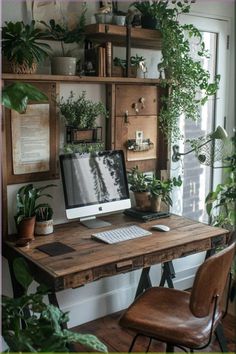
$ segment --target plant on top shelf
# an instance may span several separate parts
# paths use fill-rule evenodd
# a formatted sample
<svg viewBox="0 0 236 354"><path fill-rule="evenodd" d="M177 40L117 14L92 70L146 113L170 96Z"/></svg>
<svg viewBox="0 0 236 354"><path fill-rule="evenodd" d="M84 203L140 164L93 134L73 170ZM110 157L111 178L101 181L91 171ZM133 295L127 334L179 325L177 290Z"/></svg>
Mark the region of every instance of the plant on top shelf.
<svg viewBox="0 0 236 354"><path fill-rule="evenodd" d="M56 23L54 19L51 19L48 24L44 21L40 21L46 28L43 32L45 37L48 39L56 40L56 41L60 42L61 50L60 56L64 56L62 57L68 56L68 53L66 52L64 44L77 43L81 43L84 39L85 17L85 11L87 10L84 10L81 15L79 21L78 25L72 30L69 29L67 24L61 25L57 23Z"/></svg>
<svg viewBox="0 0 236 354"><path fill-rule="evenodd" d="M59 104L60 112L65 118L67 124L75 128L82 129L88 129L96 127L96 120L99 115L102 115L103 117L107 117L107 112L105 107L102 102L94 102L91 100L86 98L86 93L84 90L79 96L76 100L73 91L71 91L69 96L66 100L62 96Z"/></svg>
<svg viewBox="0 0 236 354"><path fill-rule="evenodd" d="M154 1L155 7L155 14L159 19L162 38L162 59L157 68L162 68L165 73L165 78L170 80L163 80L163 86L168 85L168 96L162 96L162 107L159 116L161 128L167 138L173 141L182 137L179 125L180 116L184 115L185 119L198 120L200 116L200 109L207 101L209 97L215 95L218 88L220 77L219 75L212 79L208 70L204 68L202 63L204 59L209 57L209 53L206 49L201 33L194 25L181 25L178 20L180 14L190 12L190 6L179 1L174 5L166 1ZM148 1L143 2L135 2L135 7L144 6L148 6ZM195 57L191 52L191 42L194 41L194 47Z"/></svg>
<svg viewBox="0 0 236 354"><path fill-rule="evenodd" d="M161 10L163 1L151 1L153 2L147 1L135 1L129 6L134 6L141 14L141 24L143 28L154 29L159 29L160 25L159 21L160 11Z"/></svg>
<svg viewBox="0 0 236 354"><path fill-rule="evenodd" d="M8 347L8 351L13 352L49 352L53 353L58 352L69 352L69 344L80 342L86 348L94 349L94 351L107 352L106 346L94 335L77 333L63 328L69 320L69 316L68 312L62 312L58 307L44 302L44 297L49 294L47 287L41 283L37 288L35 293L28 293L29 287L34 280L27 263L23 258L16 258L13 262L13 268L16 279L24 290L23 296L12 298L3 295L2 300L2 335Z"/></svg>
<svg viewBox="0 0 236 354"><path fill-rule="evenodd" d="M10 63L14 73L21 74L34 73L37 69L37 64L43 61L47 57L48 57L51 50L50 46L45 43L39 41L45 38L43 32L39 29L35 28L35 21L33 20L30 24L26 24L22 21L15 22L5 22L5 26L2 27L2 50L4 55Z"/></svg>
<svg viewBox="0 0 236 354"><path fill-rule="evenodd" d="M52 57L51 64L52 62L52 74L65 75L75 75L76 71L76 66L77 60L74 56L69 53L74 50L66 51L65 44L78 43L76 44L82 43L84 39L85 25L86 21L85 14L87 10L85 4L82 9L82 12L79 18L78 24L73 28L70 29L64 17L63 16L62 23L56 23L54 19L51 19L48 24L44 21L39 21L45 26L45 30L43 32L45 37L50 40L54 40L60 42L61 49L60 53L55 53Z"/></svg>

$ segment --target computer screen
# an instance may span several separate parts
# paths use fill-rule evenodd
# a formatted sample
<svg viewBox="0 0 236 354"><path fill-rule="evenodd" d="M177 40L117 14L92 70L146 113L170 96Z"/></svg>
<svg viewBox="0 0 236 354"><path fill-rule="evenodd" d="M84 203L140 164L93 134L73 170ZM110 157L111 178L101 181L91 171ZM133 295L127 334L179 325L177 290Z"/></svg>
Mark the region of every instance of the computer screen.
<svg viewBox="0 0 236 354"><path fill-rule="evenodd" d="M131 207L124 157L122 150L115 150L111 151L105 151L93 153L77 153L60 155L60 162L63 187L65 202L66 214L68 219L79 218L87 226L92 228L106 226L106 224L102 225L101 220L99 223L95 220L96 216L106 213L110 213L126 209Z"/></svg>

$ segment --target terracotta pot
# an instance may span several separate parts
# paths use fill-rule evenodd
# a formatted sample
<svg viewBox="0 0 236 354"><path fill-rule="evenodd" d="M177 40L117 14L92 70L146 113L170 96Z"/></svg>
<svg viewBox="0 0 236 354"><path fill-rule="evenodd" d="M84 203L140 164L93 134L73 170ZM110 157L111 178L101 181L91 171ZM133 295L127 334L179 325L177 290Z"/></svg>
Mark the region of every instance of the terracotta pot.
<svg viewBox="0 0 236 354"><path fill-rule="evenodd" d="M152 196L151 199L151 210L154 212L159 212L161 209L161 205L162 197L160 196Z"/></svg>
<svg viewBox="0 0 236 354"><path fill-rule="evenodd" d="M53 233L53 220L51 219L52 220L42 221L36 221L35 226L35 235L47 235Z"/></svg>
<svg viewBox="0 0 236 354"><path fill-rule="evenodd" d="M148 192L134 192L134 195L136 203L136 209L142 211L150 211L151 209L150 193Z"/></svg>
<svg viewBox="0 0 236 354"><path fill-rule="evenodd" d="M31 217L25 218L17 225L18 237L20 239L21 239L29 241L34 240L34 236L35 220L35 216Z"/></svg>

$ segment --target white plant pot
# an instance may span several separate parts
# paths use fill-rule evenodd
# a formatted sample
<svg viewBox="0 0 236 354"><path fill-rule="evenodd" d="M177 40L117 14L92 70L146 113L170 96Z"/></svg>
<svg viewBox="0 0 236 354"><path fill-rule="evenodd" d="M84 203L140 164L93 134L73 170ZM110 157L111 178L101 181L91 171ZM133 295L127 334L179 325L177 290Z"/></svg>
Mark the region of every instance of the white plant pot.
<svg viewBox="0 0 236 354"><path fill-rule="evenodd" d="M53 220L51 219L52 220L42 221L36 221L35 226L35 235L47 235L53 233Z"/></svg>
<svg viewBox="0 0 236 354"><path fill-rule="evenodd" d="M75 75L76 73L76 65L77 59L72 57L53 57L51 61L51 73L54 75Z"/></svg>

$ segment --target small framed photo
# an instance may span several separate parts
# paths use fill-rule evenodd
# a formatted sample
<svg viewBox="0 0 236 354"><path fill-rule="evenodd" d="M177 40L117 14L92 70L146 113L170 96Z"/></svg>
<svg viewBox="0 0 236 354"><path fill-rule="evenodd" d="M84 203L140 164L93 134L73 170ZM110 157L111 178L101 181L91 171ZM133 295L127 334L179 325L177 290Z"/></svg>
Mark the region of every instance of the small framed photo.
<svg viewBox="0 0 236 354"><path fill-rule="evenodd" d="M143 131L136 131L136 137L135 141L136 139L136 144L139 145L140 145L144 142L143 141L144 136Z"/></svg>

